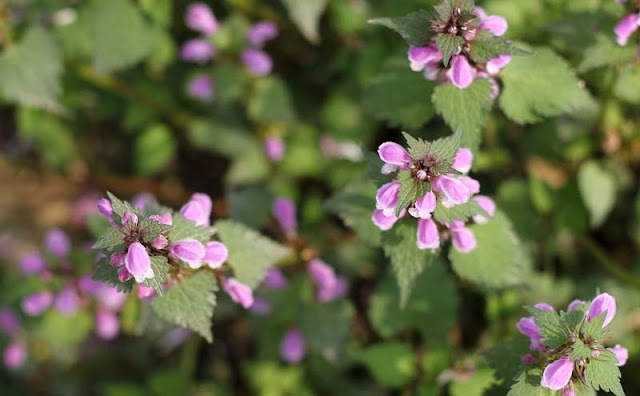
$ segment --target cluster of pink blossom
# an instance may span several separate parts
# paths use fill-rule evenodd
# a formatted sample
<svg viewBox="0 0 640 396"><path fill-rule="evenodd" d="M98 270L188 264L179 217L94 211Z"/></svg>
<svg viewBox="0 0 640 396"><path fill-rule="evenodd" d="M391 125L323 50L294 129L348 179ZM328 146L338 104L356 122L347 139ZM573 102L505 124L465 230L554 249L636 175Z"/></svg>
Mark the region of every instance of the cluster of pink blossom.
<svg viewBox="0 0 640 396"><path fill-rule="evenodd" d="M620 46L624 46L628 43L629 39L635 32L640 26L640 10L636 7L633 12L627 15L618 22L614 29L616 36L616 41ZM627 0L615 0L619 3L625 3Z"/></svg>
<svg viewBox="0 0 640 396"><path fill-rule="evenodd" d="M322 304L331 302L345 295L348 289L348 283L345 277L337 275L333 268L319 258L313 258L306 265L307 273L315 291L315 302ZM286 239L292 242L297 236L297 221L295 204L288 198L279 198L274 201L272 212ZM299 363L306 355L306 341L298 328L293 326L286 332L281 341L280 348L280 354L283 360L289 363ZM289 287L289 281L282 271L277 268L273 267L268 270L262 285L267 290L281 290ZM260 297L256 297L254 302L250 309L255 315L268 315L275 309L268 301Z"/></svg>
<svg viewBox="0 0 640 396"><path fill-rule="evenodd" d="M471 252L476 246L476 238L472 231L466 227L464 221L436 222L432 215L439 201L446 209L466 203L472 198L491 217L495 211L495 204L491 198L481 195L476 195L480 189L480 183L466 174L471 168L473 157L471 150L464 148L458 149L452 168L462 174L439 174L433 170L434 159L429 157L414 160L401 145L391 142L384 142L378 149L379 156L385 163L381 171L384 174L392 174L398 171L410 170L416 182L430 183L431 188L408 208L401 208L399 216L396 216L401 184L395 179L379 188L376 195L376 208L373 213L372 220L377 227L384 231L391 229L396 222L407 214L417 219L418 223L417 236L417 245L419 249L436 249L440 247L441 234L445 237L450 235L454 248L463 253ZM489 219L481 213L472 218L477 223L486 223Z"/></svg>
<svg viewBox="0 0 640 396"><path fill-rule="evenodd" d="M564 396L575 396L575 389L571 380L574 376L583 382L586 363L584 359L580 359L573 361L569 358L569 352L566 348L562 350L553 350L544 344L540 326L536 322L534 317L523 317L517 324L517 329L529 338L531 343L530 349L531 353L526 354L521 361L526 364L534 364L540 362L547 364L542 375L541 385L552 390L563 390ZM613 319L616 313L616 299L607 293L603 293L594 298L584 316L584 320L588 322L600 316L605 314L602 326L604 329ZM618 366L623 366L628 358L628 350L619 345L606 349L615 355ZM584 308L588 302L580 300L573 300L568 307L569 312ZM595 358L599 356L602 349L596 345L590 345L590 340L586 339L583 343L592 349L591 355ZM544 311L556 311L553 307L546 303L538 303L533 308ZM579 334L572 334L573 339L567 340L569 342L575 341Z"/></svg>
<svg viewBox="0 0 640 396"><path fill-rule="evenodd" d="M508 65L511 59L511 55L501 55L484 63L477 63L472 60L469 54L473 45L473 41L479 30L487 30L497 36L503 36L508 27L506 19L500 16L488 16L483 9L476 7L475 13L480 22L477 26L473 27L473 20L465 22L459 26L438 26L436 31L450 33L455 32L463 38L465 43L459 47L450 60L446 68L443 63L443 55L434 44L424 47L411 47L408 52L411 69L417 72L423 72L426 79L442 83L450 82L457 87L463 89L471 85L475 78L485 78L490 82L493 90L492 99L498 96L500 90L495 78L501 69Z"/></svg>

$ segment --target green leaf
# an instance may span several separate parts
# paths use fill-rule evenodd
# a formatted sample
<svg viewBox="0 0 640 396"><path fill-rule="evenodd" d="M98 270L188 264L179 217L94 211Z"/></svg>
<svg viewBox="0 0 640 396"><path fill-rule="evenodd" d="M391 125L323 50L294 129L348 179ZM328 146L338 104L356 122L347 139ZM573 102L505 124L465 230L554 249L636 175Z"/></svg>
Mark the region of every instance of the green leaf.
<svg viewBox="0 0 640 396"><path fill-rule="evenodd" d="M433 171L440 174L455 172L451 167L454 162L457 152L460 147L460 142L462 137L460 132L456 132L449 136L437 139L431 143L430 155L436 159L436 164L433 168Z"/></svg>
<svg viewBox="0 0 640 396"><path fill-rule="evenodd" d="M573 343L571 351L569 357L571 361L576 361L582 359L586 359L591 357L592 350L589 346L584 344L580 338L577 338L575 342Z"/></svg>
<svg viewBox="0 0 640 396"><path fill-rule="evenodd" d="M217 63L213 71L213 81L215 81L216 93L216 101L225 104L233 102L241 98L241 97L245 91L248 81L247 73L234 65L225 63Z"/></svg>
<svg viewBox="0 0 640 396"><path fill-rule="evenodd" d="M151 267L154 273L154 277L150 279L145 279L144 285L153 289L161 296L164 292L164 284L166 281L166 276L168 264L167 263L167 258L163 256L151 256Z"/></svg>
<svg viewBox="0 0 640 396"><path fill-rule="evenodd" d="M327 304L309 304L301 307L294 321L299 327L310 347L316 350L329 361L336 361L345 349L345 345L349 338L354 310L350 303L345 299L340 299Z"/></svg>
<svg viewBox="0 0 640 396"><path fill-rule="evenodd" d="M534 308L527 308L534 318L536 323L540 328L539 332L542 337L542 342L550 348L553 349L558 348L568 342L575 328L572 328L562 319L561 315L554 311L547 311Z"/></svg>
<svg viewBox="0 0 640 396"><path fill-rule="evenodd" d="M433 214L434 219L441 223L450 223L455 220L460 221L466 221L477 214L481 214L487 217L489 217L488 213L474 200L472 199L463 204L455 205L453 207L449 208L444 207L440 201L437 202L436 208Z"/></svg>
<svg viewBox="0 0 640 396"><path fill-rule="evenodd" d="M508 382L512 381L515 376L522 370L523 365L521 360L524 355L529 352L530 343L528 339L524 337L517 337L514 339L500 344L487 351L484 355L490 366L494 369L496 378Z"/></svg>
<svg viewBox="0 0 640 396"><path fill-rule="evenodd" d="M424 196L426 192L430 190L430 183L413 178L411 171L402 171L398 173L396 181L401 185L398 194L398 201L396 209L396 216L399 216L402 210L413 204L418 199Z"/></svg>
<svg viewBox="0 0 640 396"><path fill-rule="evenodd" d="M439 255L431 250L419 250L417 246L417 222L413 221L403 221L398 223L390 230L383 233L382 244L385 254L390 260L400 288L400 303L401 307L405 307L416 279L424 269L426 265L431 263Z"/></svg>
<svg viewBox="0 0 640 396"><path fill-rule="evenodd" d="M121 200L111 193L112 192L107 191L107 196L110 201L112 205L113 213L121 217L123 216L124 212L128 211L137 214L141 214L139 210L131 205L127 202Z"/></svg>
<svg viewBox="0 0 640 396"><path fill-rule="evenodd" d="M290 122L295 120L296 116L287 87L281 79L272 76L258 80L255 85L247 106L248 114L252 121L259 123Z"/></svg>
<svg viewBox="0 0 640 396"><path fill-rule="evenodd" d="M58 48L51 34L38 27L33 27L27 31L20 42L7 48L0 57L0 94L6 99L27 106L51 109L60 109L58 101L61 91L60 79L63 71L62 59Z"/></svg>
<svg viewBox="0 0 640 396"><path fill-rule="evenodd" d="M409 45L418 46L425 46L429 44L431 37L430 26L431 28L430 16L428 12L424 10L420 10L403 16L379 18L373 19L369 21L370 23L385 26L397 32Z"/></svg>
<svg viewBox="0 0 640 396"><path fill-rule="evenodd" d="M597 343L603 341L607 331L603 326L606 316L606 312L605 312L595 318L593 318L589 321L585 321L581 331L585 336Z"/></svg>
<svg viewBox="0 0 640 396"><path fill-rule="evenodd" d="M146 175L155 173L163 169L174 159L177 149L177 144L173 135L167 126L160 124L156 124L144 130L140 136L136 139L134 149L134 156L136 169L139 174Z"/></svg>
<svg viewBox="0 0 640 396"><path fill-rule="evenodd" d="M155 239L161 235L162 233L166 233L172 229L171 225L160 224L160 223L150 220L142 219L144 220L139 220L139 226L140 232L142 239L145 243L151 243Z"/></svg>
<svg viewBox="0 0 640 396"><path fill-rule="evenodd" d="M264 188L259 186L251 186L241 189L236 189L230 192L228 200L230 208L230 219L243 223L252 228L257 229L261 229L268 221L271 215L273 199L273 195Z"/></svg>
<svg viewBox="0 0 640 396"><path fill-rule="evenodd" d="M421 73L416 73L410 70L405 57L394 57L385 63L381 70L367 87L364 97L364 108L371 116L388 122L392 125L399 125L409 128L415 128L421 126L433 117L434 111L431 99L434 84L425 79Z"/></svg>
<svg viewBox="0 0 640 396"><path fill-rule="evenodd" d="M116 287L118 291L125 293L129 293L133 288L134 280L130 279L125 282L120 282L118 278L118 268L114 267L109 264L109 259L105 258L98 261L95 268L93 273L92 280L105 283L110 286Z"/></svg>
<svg viewBox="0 0 640 396"><path fill-rule="evenodd" d="M585 382L590 385L595 389L610 392L617 396L624 396L625 394L620 382L621 373L617 365L617 359L613 353L609 351L601 351L598 357L590 359L585 371Z"/></svg>
<svg viewBox="0 0 640 396"><path fill-rule="evenodd" d="M501 71L501 77L504 87L500 97L500 105L507 117L520 124L534 123L540 121L545 117L553 117L571 111L581 104L587 102L590 98L588 91L580 85L578 79L566 61L549 48L540 47L536 49L534 55L527 57L514 57L508 66Z"/></svg>
<svg viewBox="0 0 640 396"><path fill-rule="evenodd" d="M582 164L579 169L577 174L579 190L583 200L590 214L592 227L595 228L599 226L603 223L614 206L616 198L616 185L615 176L611 174L596 161L590 160Z"/></svg>
<svg viewBox="0 0 640 396"><path fill-rule="evenodd" d="M391 341L374 345L361 350L357 358L366 365L378 382L384 385L397 388L403 386L409 382L413 376L415 371L415 355L412 348L409 344Z"/></svg>
<svg viewBox="0 0 640 396"><path fill-rule="evenodd" d="M401 132L406 141L408 147L407 151L414 160L419 160L425 157L431 153L431 143L424 140L420 138L415 138L405 132Z"/></svg>
<svg viewBox="0 0 640 396"><path fill-rule="evenodd" d="M286 256L291 253L289 249L277 243L242 224L228 220L216 222L216 226L220 238L227 247L229 252L229 262L234 271L235 277L241 282L252 288L257 287L262 281L268 268L275 265L279 261Z"/></svg>
<svg viewBox="0 0 640 396"><path fill-rule="evenodd" d="M193 330L203 336L208 342L212 342L211 322L216 301L214 292L218 291L217 284L212 274L206 271L200 271L185 280L173 284L170 288L164 295L156 297L152 302L152 306L155 312L162 318L167 321Z"/></svg>
<svg viewBox="0 0 640 396"><path fill-rule="evenodd" d="M77 155L79 151L74 133L70 126L60 118L43 110L25 107L19 107L17 114L18 132L21 139L31 144L37 149L44 164L52 168L67 170Z"/></svg>
<svg viewBox="0 0 640 396"><path fill-rule="evenodd" d="M599 67L615 65L622 63L631 62L635 59L636 49L633 45L628 45L623 47L618 45L615 41L613 34L608 32L604 33L595 33L595 42L584 51L582 61L578 67L578 72L585 72Z"/></svg>
<svg viewBox="0 0 640 396"><path fill-rule="evenodd" d="M109 227L106 231L102 233L96 242L92 247L92 249L108 249L112 250L116 247L123 244L124 238L122 231L114 227Z"/></svg>
<svg viewBox="0 0 640 396"><path fill-rule="evenodd" d="M282 0L283 3L288 12L290 18L294 23L298 29L306 39L313 43L317 43L320 41L319 30L319 25L320 19L325 10L329 0Z"/></svg>
<svg viewBox="0 0 640 396"><path fill-rule="evenodd" d="M437 86L434 90L432 99L436 109L436 112L442 116L447 124L455 131L461 133L461 141L460 143L462 147L469 147L473 150L478 146L481 140L481 130L485 124L493 102L491 98L492 89L489 81L483 78L477 78L470 86L465 89L460 89L451 84L444 84Z"/></svg>
<svg viewBox="0 0 640 396"><path fill-rule="evenodd" d="M636 104L640 104L640 92L637 88L640 84L640 67L634 64L622 69L615 82L614 91L617 97L629 103Z"/></svg>
<svg viewBox="0 0 640 396"><path fill-rule="evenodd" d="M356 231L359 239L372 246L379 246L381 242L381 232L372 221L372 215L375 205L376 186L369 180L359 180L346 186L344 190L334 196L326 202L326 207L332 212L338 215L344 222L348 226Z"/></svg>
<svg viewBox="0 0 640 396"><path fill-rule="evenodd" d="M491 59L496 58L501 55L531 55L531 52L520 49L514 46L511 41L504 38L493 35L489 30L480 30L473 40L470 55L474 62L485 63Z"/></svg>
<svg viewBox="0 0 640 396"><path fill-rule="evenodd" d="M132 66L148 57L156 47L157 41L160 37L159 31L146 21L137 7L129 0L96 0L86 12L93 42L93 59L95 67L102 72L110 72L123 69Z"/></svg>
<svg viewBox="0 0 640 396"><path fill-rule="evenodd" d="M450 59L454 54L459 53L460 49L465 42L462 36L452 35L442 33L437 36L436 40L436 44L439 50L442 54L442 60L445 67L448 67Z"/></svg>
<svg viewBox="0 0 640 396"><path fill-rule="evenodd" d="M372 325L381 336L388 338L408 329L419 329L424 338L435 345L441 342L447 335L456 322L459 300L453 280L447 271L442 261L434 258L435 263L425 268L415 279L415 286L403 309L397 309L400 305L400 289L394 275L391 271L380 281L372 297L369 311L369 315Z"/></svg>
<svg viewBox="0 0 640 396"><path fill-rule="evenodd" d="M513 232L509 221L502 212L497 211L487 224L475 224L468 227L475 235L478 244L475 249L467 253L462 253L453 248L449 249L449 256L454 270L458 275L466 280L477 284L485 288L494 289L523 284L526 278L526 274L529 269L530 264L521 244Z"/></svg>
<svg viewBox="0 0 640 396"><path fill-rule="evenodd" d="M215 234L215 228L211 227L195 225L195 222L186 219L181 215L175 213L172 217L172 225L168 237L170 243L181 241L190 238L195 239L202 243L210 242L211 236Z"/></svg>

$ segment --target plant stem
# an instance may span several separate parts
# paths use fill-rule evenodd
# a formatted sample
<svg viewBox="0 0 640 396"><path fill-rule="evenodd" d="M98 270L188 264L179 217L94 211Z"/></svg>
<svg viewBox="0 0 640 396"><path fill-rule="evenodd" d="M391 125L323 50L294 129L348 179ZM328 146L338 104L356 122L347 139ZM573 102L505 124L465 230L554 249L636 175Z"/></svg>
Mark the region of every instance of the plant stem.
<svg viewBox="0 0 640 396"><path fill-rule="evenodd" d="M590 237L587 236L577 239L597 260L605 270L615 277L633 287L640 290L640 278L633 275L618 265L614 259L610 258L602 247Z"/></svg>

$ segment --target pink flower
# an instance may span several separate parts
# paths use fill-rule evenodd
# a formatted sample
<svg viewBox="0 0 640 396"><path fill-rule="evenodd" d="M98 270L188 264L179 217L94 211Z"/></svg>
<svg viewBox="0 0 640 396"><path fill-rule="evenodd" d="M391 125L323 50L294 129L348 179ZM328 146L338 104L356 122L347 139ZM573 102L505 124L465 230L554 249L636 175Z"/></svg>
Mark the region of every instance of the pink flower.
<svg viewBox="0 0 640 396"><path fill-rule="evenodd" d="M474 156L471 150L467 148L461 148L457 151L452 168L462 173L468 173L471 168Z"/></svg>
<svg viewBox="0 0 640 396"><path fill-rule="evenodd" d="M584 305L587 303L583 300L575 299L568 305L568 311L573 311L579 307L579 306Z"/></svg>
<svg viewBox="0 0 640 396"><path fill-rule="evenodd" d="M491 59L487 62L486 67L487 72L491 75L497 75L501 69L505 67L509 64L511 59L511 55L500 55L499 57Z"/></svg>
<svg viewBox="0 0 640 396"><path fill-rule="evenodd" d="M181 241L171 244L170 249L170 253L171 257L184 261L193 269L201 267L206 254L206 249L200 242L194 239L186 239Z"/></svg>
<svg viewBox="0 0 640 396"><path fill-rule="evenodd" d="M385 142L379 146L378 151L379 156L386 164L402 166L406 165L414 160L412 158L403 147L396 143L392 142Z"/></svg>
<svg viewBox="0 0 640 396"><path fill-rule="evenodd" d="M478 29L482 29L491 31L495 36L501 36L505 33L508 28L508 24L505 18L500 16L488 16L480 20L482 22L478 25Z"/></svg>
<svg viewBox="0 0 640 396"><path fill-rule="evenodd" d="M395 213L392 213L387 216L383 210L374 210L372 217L373 222L380 230L385 231L391 229L398 219L395 215Z"/></svg>
<svg viewBox="0 0 640 396"><path fill-rule="evenodd" d="M545 302L541 302L534 305L534 308L544 311L555 312L555 308L549 304Z"/></svg>
<svg viewBox="0 0 640 396"><path fill-rule="evenodd" d="M451 62L450 75L450 79L453 84L457 87L461 89L467 88L473 81L475 77L475 70L469 63L465 55L457 55L452 57Z"/></svg>
<svg viewBox="0 0 640 396"><path fill-rule="evenodd" d="M437 249L440 245L439 234L437 226L435 222L431 218L427 219L421 219L418 219L417 240L418 249L422 250L427 249Z"/></svg>
<svg viewBox="0 0 640 396"><path fill-rule="evenodd" d="M607 293L602 293L595 298L591 303L589 310L586 316L587 320L590 321L595 318L606 312L606 316L602 326L604 328L611 322L614 317L616 313L616 302L615 298Z"/></svg>
<svg viewBox="0 0 640 396"><path fill-rule="evenodd" d="M420 71L424 70L427 65L433 65L438 64L442 59L442 54L435 45L431 45L424 47L410 47L408 53L408 57L410 62L410 66L413 71Z"/></svg>
<svg viewBox="0 0 640 396"><path fill-rule="evenodd" d="M57 310L61 313L66 316L73 316L77 311L80 306L81 302L80 298L76 291L74 287L67 286L56 296L54 305Z"/></svg>
<svg viewBox="0 0 640 396"><path fill-rule="evenodd" d="M205 250L205 255L203 260L209 267L214 269L220 267L227 260L228 256L228 250L225 244L217 241L207 242Z"/></svg>
<svg viewBox="0 0 640 396"><path fill-rule="evenodd" d="M456 250L462 253L467 253L475 249L477 242L475 236L473 232L467 228L460 228L451 232L452 236L452 244Z"/></svg>
<svg viewBox="0 0 640 396"><path fill-rule="evenodd" d="M187 9L185 15L185 24L191 29L199 32L206 36L210 35L218 31L219 27L218 22L208 5L199 2L190 4Z"/></svg>
<svg viewBox="0 0 640 396"><path fill-rule="evenodd" d="M97 204L98 210L101 216L110 219L112 216L113 212L112 205L110 200L105 198L101 198L98 202Z"/></svg>
<svg viewBox="0 0 640 396"><path fill-rule="evenodd" d="M269 21L260 21L255 24L251 27L247 33L247 39L249 43L257 47L262 47L266 41L269 41L275 38L279 34L278 28L273 22Z"/></svg>
<svg viewBox="0 0 640 396"><path fill-rule="evenodd" d="M27 351L26 347L23 343L19 342L13 342L7 346L4 352L4 363L6 367L10 370L16 370L21 367L24 363L26 359L27 355Z"/></svg>
<svg viewBox="0 0 640 396"><path fill-rule="evenodd" d="M125 266L123 266L118 269L118 277L119 281L123 283L127 281L132 278L132 275Z"/></svg>
<svg viewBox="0 0 640 396"><path fill-rule="evenodd" d="M335 272L332 267L327 264L319 259L314 259L309 262L308 267L308 272L313 284L318 288L323 289L330 289L336 287L337 278Z"/></svg>
<svg viewBox="0 0 640 396"><path fill-rule="evenodd" d="M302 334L298 329L294 328L285 333L280 345L280 354L283 360L284 360L288 363L293 364L299 363L306 355L306 343Z"/></svg>
<svg viewBox="0 0 640 396"><path fill-rule="evenodd" d="M265 137L263 144L264 151L268 159L272 162L278 162L282 160L284 156L285 152L285 144L283 140L280 136L276 135L270 135Z"/></svg>
<svg viewBox="0 0 640 396"><path fill-rule="evenodd" d="M246 285L241 283L233 278L228 278L223 281L223 288L233 301L241 305L246 309L253 305L254 300L253 295L251 288Z"/></svg>
<svg viewBox="0 0 640 396"><path fill-rule="evenodd" d="M376 208L383 211L386 216L388 216L394 213L396 206L398 202L398 193L400 188L400 184L394 181L385 184L378 189L376 196Z"/></svg>
<svg viewBox="0 0 640 396"><path fill-rule="evenodd" d="M129 211L125 211L121 219L122 225L124 226L128 225L133 226L137 225L139 220L137 215L134 213Z"/></svg>
<svg viewBox="0 0 640 396"><path fill-rule="evenodd" d="M640 16L637 14L630 14L625 17L615 26L614 31L617 37L617 43L621 46L625 46L627 43L629 38L638 28L638 24L640 20Z"/></svg>
<svg viewBox="0 0 640 396"><path fill-rule="evenodd" d="M67 256L71 249L71 243L69 238L65 232L60 229L52 229L46 234L45 239L45 245L49 251L59 258L63 258Z"/></svg>
<svg viewBox="0 0 640 396"><path fill-rule="evenodd" d="M30 275L34 274L41 273L46 270L47 266L44 257L38 253L34 252L32 253L28 253L22 256L19 264L20 272L25 275Z"/></svg>
<svg viewBox="0 0 640 396"><path fill-rule="evenodd" d="M461 180L445 175L441 175L434 180L433 185L434 190L438 192L442 192L444 196L441 199L441 203L446 207L450 207L467 202L471 194L469 190Z"/></svg>
<svg viewBox="0 0 640 396"><path fill-rule="evenodd" d="M282 289L288 287L288 280L284 275L277 267L271 267L267 269L266 275L263 281L263 286L269 289Z"/></svg>
<svg viewBox="0 0 640 396"><path fill-rule="evenodd" d="M161 236L158 237L152 240L151 245L154 249L160 250L164 249L168 245L168 241L167 237L161 235Z"/></svg>
<svg viewBox="0 0 640 396"><path fill-rule="evenodd" d="M21 304L22 309L24 313L30 316L37 316L41 314L49 308L53 302L54 298L53 294L50 292L44 291L32 294L24 299Z"/></svg>
<svg viewBox="0 0 640 396"><path fill-rule="evenodd" d="M626 364L628 357L628 350L617 343L613 348L608 348L608 350L612 352L616 356L617 362L617 366L623 366Z"/></svg>
<svg viewBox="0 0 640 396"><path fill-rule="evenodd" d="M521 362L525 364L529 364L536 363L537 361L537 360L532 354L528 353L526 355L522 357Z"/></svg>
<svg viewBox="0 0 640 396"><path fill-rule="evenodd" d="M124 265L126 256L126 251L121 251L123 252L116 252L111 255L109 260L109 264L112 266L117 267Z"/></svg>
<svg viewBox="0 0 640 396"><path fill-rule="evenodd" d="M157 292L152 288L145 286L141 283L138 287L138 290L137 295L140 300L146 301L150 301L154 299L157 295Z"/></svg>
<svg viewBox="0 0 640 396"><path fill-rule="evenodd" d="M0 330L4 332L9 335L13 335L19 332L21 327L19 320L15 312L7 308L3 308L5 309L0 309Z"/></svg>
<svg viewBox="0 0 640 396"><path fill-rule="evenodd" d="M200 100L204 102L207 102L212 100L214 96L214 86L213 81L209 75L203 74L199 74L190 79L187 84L186 88L186 92L189 97Z"/></svg>
<svg viewBox="0 0 640 396"><path fill-rule="evenodd" d="M150 257L144 246L138 242L134 242L129 247L125 259L125 268L135 279L137 283L142 283L146 279L152 279L154 275L151 265Z"/></svg>
<svg viewBox="0 0 640 396"><path fill-rule="evenodd" d="M424 196L416 201L414 207L410 208L408 212L412 216L416 218L427 219L431 218L431 212L435 211L436 205L436 196L432 191L428 191Z"/></svg>
<svg viewBox="0 0 640 396"><path fill-rule="evenodd" d="M273 66L272 61L269 55L263 51L256 49L249 48L244 50L241 54L241 60L245 66L246 66L250 73L256 76L264 76L270 73Z"/></svg>
<svg viewBox="0 0 640 396"><path fill-rule="evenodd" d="M296 208L295 203L291 200L284 197L280 197L275 200L273 204L272 211L273 215L283 231L288 235L295 233L297 229Z"/></svg>
<svg viewBox="0 0 640 396"><path fill-rule="evenodd" d="M259 297L255 297L253 303L249 308L249 311L254 314L262 316L269 315L273 310L273 306L269 302L264 299Z"/></svg>
<svg viewBox="0 0 640 396"><path fill-rule="evenodd" d="M516 326L519 331L530 339L531 343L531 349L534 350L539 348L542 337L539 333L541 329L535 322L534 317L522 317Z"/></svg>
<svg viewBox="0 0 640 396"><path fill-rule="evenodd" d="M334 285L330 287L319 287L316 291L316 299L321 303L325 303L330 302L346 294L348 290L348 284L347 280L343 277L337 276Z"/></svg>
<svg viewBox="0 0 640 396"><path fill-rule="evenodd" d="M102 339L107 341L115 339L119 333L120 329L120 323L118 318L113 312L103 309L99 309L96 314L95 321L95 331L97 336Z"/></svg>
<svg viewBox="0 0 640 396"><path fill-rule="evenodd" d="M208 216L199 202L191 200L182 206L179 213L186 219L195 223L199 226L205 225L208 219Z"/></svg>
<svg viewBox="0 0 640 396"><path fill-rule="evenodd" d="M574 363L570 361L566 356L550 364L545 369L541 381L541 385L552 390L560 390L566 387L571 379Z"/></svg>
<svg viewBox="0 0 640 396"><path fill-rule="evenodd" d="M212 58L215 54L215 50L211 43L206 40L202 39L192 39L184 43L181 50L181 58L185 61L203 64Z"/></svg>
<svg viewBox="0 0 640 396"><path fill-rule="evenodd" d="M204 219L202 219L203 224L208 226L210 223L210 218L212 211L213 207L213 203L211 197L207 194L199 192L192 194L190 201L199 203L201 207L204 214Z"/></svg>
<svg viewBox="0 0 640 396"><path fill-rule="evenodd" d="M473 200L477 202L482 209L491 217L495 214L496 206L495 202L490 198L486 196L482 195L473 196ZM473 221L479 224L483 224L487 223L489 219L485 215L481 214L473 215Z"/></svg>

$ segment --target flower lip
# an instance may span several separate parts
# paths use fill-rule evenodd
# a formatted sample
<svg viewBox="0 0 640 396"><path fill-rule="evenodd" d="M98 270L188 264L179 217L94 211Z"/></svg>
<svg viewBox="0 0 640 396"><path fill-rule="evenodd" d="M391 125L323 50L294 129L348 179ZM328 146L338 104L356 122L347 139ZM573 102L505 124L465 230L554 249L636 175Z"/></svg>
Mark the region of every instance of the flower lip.
<svg viewBox="0 0 640 396"><path fill-rule="evenodd" d="M560 390L567 386L571 378L573 370L574 363L570 361L568 357L563 357L550 364L545 368L541 381L541 385L552 390Z"/></svg>

